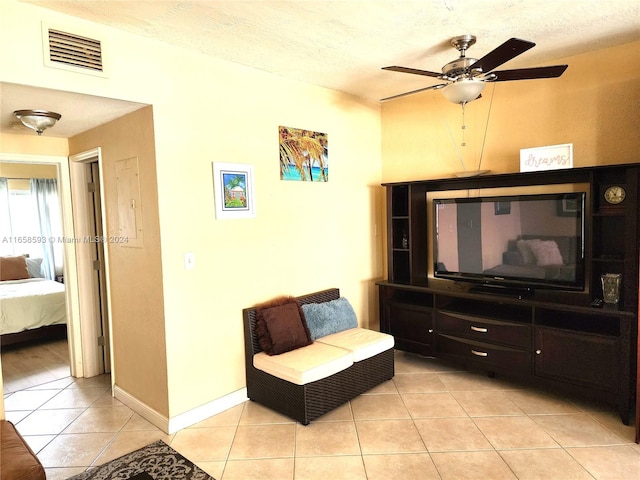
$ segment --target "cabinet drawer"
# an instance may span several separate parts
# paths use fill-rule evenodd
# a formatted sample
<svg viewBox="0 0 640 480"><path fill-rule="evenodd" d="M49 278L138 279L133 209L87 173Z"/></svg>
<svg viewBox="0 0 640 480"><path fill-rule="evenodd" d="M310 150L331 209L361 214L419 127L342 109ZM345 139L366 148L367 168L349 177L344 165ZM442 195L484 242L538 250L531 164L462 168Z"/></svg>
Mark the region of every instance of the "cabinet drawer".
<svg viewBox="0 0 640 480"><path fill-rule="evenodd" d="M532 367L532 360L530 351L522 350L490 344L448 335L437 334L437 352L446 355L451 355L474 361L475 363L489 367L496 367L507 370L530 374Z"/></svg>
<svg viewBox="0 0 640 480"><path fill-rule="evenodd" d="M499 321L452 312L437 312L437 330L439 333L455 335L484 342L501 344L530 349L532 344L531 337L531 325Z"/></svg>

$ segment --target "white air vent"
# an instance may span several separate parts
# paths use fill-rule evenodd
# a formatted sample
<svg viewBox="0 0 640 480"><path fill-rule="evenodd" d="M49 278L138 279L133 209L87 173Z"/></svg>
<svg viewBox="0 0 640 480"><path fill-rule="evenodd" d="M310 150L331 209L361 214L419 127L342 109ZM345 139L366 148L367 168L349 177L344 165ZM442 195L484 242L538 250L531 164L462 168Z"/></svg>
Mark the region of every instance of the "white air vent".
<svg viewBox="0 0 640 480"><path fill-rule="evenodd" d="M57 62L81 68L86 68L91 70L102 71L102 54L100 41L56 30L48 29L49 53L49 57L52 62Z"/></svg>
<svg viewBox="0 0 640 480"><path fill-rule="evenodd" d="M43 33L44 61L46 66L58 68L101 76L105 76L105 69L103 53L103 42L98 39L91 38L85 35L74 33L70 33L64 29L52 27L48 25L43 24L42 33Z"/></svg>

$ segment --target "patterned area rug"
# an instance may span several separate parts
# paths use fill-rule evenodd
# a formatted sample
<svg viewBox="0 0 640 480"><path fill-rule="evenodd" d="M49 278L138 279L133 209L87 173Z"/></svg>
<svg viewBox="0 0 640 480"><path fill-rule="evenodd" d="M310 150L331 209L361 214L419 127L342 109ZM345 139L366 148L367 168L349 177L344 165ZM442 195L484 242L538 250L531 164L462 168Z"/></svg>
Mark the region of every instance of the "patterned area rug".
<svg viewBox="0 0 640 480"><path fill-rule="evenodd" d="M129 453L107 463L89 470L81 474L69 478L68 480L122 480L150 478L154 480L216 480L173 449L160 440L136 451ZM141 475L145 473L150 476Z"/></svg>

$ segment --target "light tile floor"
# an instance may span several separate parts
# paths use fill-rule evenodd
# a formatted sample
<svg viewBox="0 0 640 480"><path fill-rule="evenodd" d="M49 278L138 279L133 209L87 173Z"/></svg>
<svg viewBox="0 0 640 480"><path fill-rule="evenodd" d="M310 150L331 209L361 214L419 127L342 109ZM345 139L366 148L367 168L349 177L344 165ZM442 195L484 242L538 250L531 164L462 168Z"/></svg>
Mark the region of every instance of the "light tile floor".
<svg viewBox="0 0 640 480"><path fill-rule="evenodd" d="M111 396L109 375L86 379L65 378L4 395L7 413L46 467L48 480L63 479L161 438L219 480L284 479L308 480L334 478L339 480L512 479L640 479L640 446L634 443L634 427L624 426L611 408L530 389L506 381L460 370L439 361L396 351L396 376L392 379L305 427L253 402L247 402L172 435L165 434Z"/></svg>

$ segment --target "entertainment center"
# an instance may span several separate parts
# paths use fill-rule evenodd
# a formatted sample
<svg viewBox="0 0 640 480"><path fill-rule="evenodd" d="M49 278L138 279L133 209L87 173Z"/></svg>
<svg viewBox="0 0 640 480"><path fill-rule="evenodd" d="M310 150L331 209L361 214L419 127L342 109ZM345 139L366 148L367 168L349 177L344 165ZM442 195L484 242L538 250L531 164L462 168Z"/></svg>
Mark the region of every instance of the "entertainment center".
<svg viewBox="0 0 640 480"><path fill-rule="evenodd" d="M616 406L624 423L629 425L635 403L637 383L639 241L638 187L640 180L640 164L623 164L558 170L390 183L386 183L388 281L378 282L381 331L394 335L397 349L454 361L466 367L525 380L541 387L608 402ZM594 305L593 300L602 298L601 274L621 274L619 302Z"/></svg>

